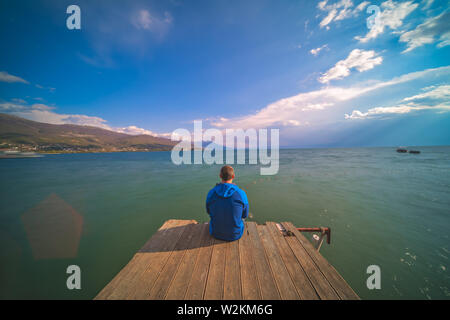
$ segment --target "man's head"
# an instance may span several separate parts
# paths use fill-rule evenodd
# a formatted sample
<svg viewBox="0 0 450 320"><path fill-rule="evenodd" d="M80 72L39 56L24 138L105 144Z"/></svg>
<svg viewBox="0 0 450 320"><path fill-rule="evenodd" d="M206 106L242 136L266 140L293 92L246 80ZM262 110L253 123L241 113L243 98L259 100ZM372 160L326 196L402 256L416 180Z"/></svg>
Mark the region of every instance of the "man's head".
<svg viewBox="0 0 450 320"><path fill-rule="evenodd" d="M222 182L231 183L232 181L235 177L234 170L231 166L227 165L226 165L222 167L220 171L220 177L222 180Z"/></svg>

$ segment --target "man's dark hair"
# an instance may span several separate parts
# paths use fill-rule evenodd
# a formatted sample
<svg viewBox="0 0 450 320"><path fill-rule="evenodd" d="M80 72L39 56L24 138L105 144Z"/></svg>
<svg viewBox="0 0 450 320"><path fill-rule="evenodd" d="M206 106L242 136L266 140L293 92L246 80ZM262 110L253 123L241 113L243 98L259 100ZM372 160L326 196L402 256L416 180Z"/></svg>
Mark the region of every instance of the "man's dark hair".
<svg viewBox="0 0 450 320"><path fill-rule="evenodd" d="M233 178L234 174L234 170L231 166L227 165L226 165L222 167L220 171L220 176L222 180L227 181Z"/></svg>

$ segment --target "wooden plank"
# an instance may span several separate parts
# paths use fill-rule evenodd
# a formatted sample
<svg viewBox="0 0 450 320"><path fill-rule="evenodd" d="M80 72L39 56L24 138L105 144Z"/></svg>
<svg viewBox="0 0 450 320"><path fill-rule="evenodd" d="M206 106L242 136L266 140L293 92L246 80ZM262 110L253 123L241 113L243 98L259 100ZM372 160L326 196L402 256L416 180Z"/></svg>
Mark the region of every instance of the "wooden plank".
<svg viewBox="0 0 450 320"><path fill-rule="evenodd" d="M295 227L292 223L288 222L283 222L282 224L285 229L290 231L294 234L298 241L303 247L330 284L334 289L341 299L359 299L359 297L336 270L313 246Z"/></svg>
<svg viewBox="0 0 450 320"><path fill-rule="evenodd" d="M240 263L240 275L242 291L242 298L248 300L261 300L261 292L258 281L256 273L256 268L254 264L252 243L249 237L249 233L247 229L247 224L246 222L244 232L241 238L238 242L239 243Z"/></svg>
<svg viewBox="0 0 450 320"><path fill-rule="evenodd" d="M121 299L125 298L124 294L131 282L139 271L139 269L143 266L142 261L144 258L142 254L136 253L130 261L96 297L95 299ZM191 222L190 220L186 221L182 220L168 220L163 224L147 243L148 250L156 250L163 247L164 239L168 236L173 236L177 229L176 228Z"/></svg>
<svg viewBox="0 0 450 320"><path fill-rule="evenodd" d="M339 299L339 297L323 275L300 244L295 237L284 237L274 222L266 222L267 225L272 236L277 244L283 259L302 299L326 299Z"/></svg>
<svg viewBox="0 0 450 320"><path fill-rule="evenodd" d="M168 220L163 225L104 289L99 292L95 299L200 299L335 299L360 299L334 268L292 224L287 222L282 223L286 230L293 232L294 236L282 236L274 222L267 222L266 226L258 226L253 222L246 223L246 229L241 239L233 242L227 242L214 239L209 234L209 224L193 225L194 220Z"/></svg>
<svg viewBox="0 0 450 320"><path fill-rule="evenodd" d="M257 226L255 222L247 222L247 225L253 249L253 254L255 265L259 286L261 290L261 295L263 300L276 300L280 299L280 295L271 270L265 254L264 248L260 240L257 229Z"/></svg>
<svg viewBox="0 0 450 320"><path fill-rule="evenodd" d="M151 252L149 251L157 250L157 246L156 249L155 248L155 239L158 235L160 233L163 238L167 238L168 236L166 234L168 231L173 232L173 230L169 230L176 227L189 225L190 224L197 224L197 220L185 220L171 219L164 222L164 223L152 237L144 244L138 252Z"/></svg>
<svg viewBox="0 0 450 320"><path fill-rule="evenodd" d="M194 235L195 239L194 240L186 251L177 271L168 289L166 294L165 299L172 300L182 300L185 295L191 278L193 273L198 254L201 248L201 244L204 242L206 237L209 237L208 224L200 224L195 226Z"/></svg>
<svg viewBox="0 0 450 320"><path fill-rule="evenodd" d="M198 235L201 229L201 225L187 225L185 231L182 236L177 243L173 251L165 265L161 271L158 277L146 298L159 300L164 299L168 288L170 285L178 269L185 254L187 249L192 248L197 241L197 246L200 239Z"/></svg>
<svg viewBox="0 0 450 320"><path fill-rule="evenodd" d="M132 270L136 268L136 263L139 263L136 261L141 259L140 255L136 254L132 257L132 258L119 272L97 295L94 299L95 300L104 300L109 298L112 293L118 286L121 280L128 276L128 275L131 271Z"/></svg>
<svg viewBox="0 0 450 320"><path fill-rule="evenodd" d="M149 252L141 252L144 258L141 263L142 265L137 275L130 283L130 289L126 294L126 299L146 299L150 291L164 266L172 253L172 252L179 240L187 230L187 225L184 225L173 228L173 233L167 234L163 241L162 247L154 249L152 248L148 249Z"/></svg>
<svg viewBox="0 0 450 320"><path fill-rule="evenodd" d="M273 240L268 231L266 225L258 225L257 227L263 246L265 250L266 256L270 266L281 297L284 300L298 300L299 298L296 288L276 247Z"/></svg>
<svg viewBox="0 0 450 320"><path fill-rule="evenodd" d="M209 224L206 224L208 230L208 234L202 239L201 247L195 263L194 271L193 272L185 295L185 299L190 300L198 300L203 299L206 283L208 277L209 269L213 247L214 238L209 235Z"/></svg>
<svg viewBox="0 0 450 320"><path fill-rule="evenodd" d="M140 256L135 254L132 258L119 272L97 295L94 299L106 299L117 286L121 279L135 267L136 260L140 260ZM177 223L173 220L167 220L150 239L154 239L162 236L163 233L171 226Z"/></svg>
<svg viewBox="0 0 450 320"><path fill-rule="evenodd" d="M237 241L233 241L228 244L227 249L225 260L224 288L223 299L226 300L238 300L242 299L241 289L240 270L240 263L239 244L238 239Z"/></svg>
<svg viewBox="0 0 450 320"><path fill-rule="evenodd" d="M115 291L123 297L120 299L142 299L142 297L136 295L146 282L141 280L146 271L154 264L156 265L155 270L155 275L163 267L158 264L159 259L162 258L161 261L165 261L163 257L168 256L179 238L183 233L186 226L192 221L186 220L173 220L174 225L165 232L161 238L155 239L150 239L139 251L137 254L141 259L137 262L138 266L132 278L122 280L128 283L124 285L125 289ZM144 279L149 281L153 278Z"/></svg>
<svg viewBox="0 0 450 320"><path fill-rule="evenodd" d="M302 267L313 286L315 290L321 299L330 300L338 300L339 297L331 285L319 269L303 247L295 237L289 236L288 237L284 237L298 261ZM273 224L274 231L277 228L275 224Z"/></svg>
<svg viewBox="0 0 450 320"><path fill-rule="evenodd" d="M223 300L224 284L224 275L225 263L227 247L230 243L218 239L214 239L213 249L205 291L204 296L204 300Z"/></svg>
<svg viewBox="0 0 450 320"><path fill-rule="evenodd" d="M286 241L288 237L284 237L278 229L275 223L271 222L266 222L267 230L270 234L273 240L277 247L281 257L292 280L295 286L300 298L304 300L313 300L320 299L309 279L305 271L302 266L299 262L291 249L289 245ZM330 286L330 290L334 293L334 289ZM308 262L310 259L308 256ZM326 281L325 277L323 280ZM296 241L295 237L291 237L295 239Z"/></svg>

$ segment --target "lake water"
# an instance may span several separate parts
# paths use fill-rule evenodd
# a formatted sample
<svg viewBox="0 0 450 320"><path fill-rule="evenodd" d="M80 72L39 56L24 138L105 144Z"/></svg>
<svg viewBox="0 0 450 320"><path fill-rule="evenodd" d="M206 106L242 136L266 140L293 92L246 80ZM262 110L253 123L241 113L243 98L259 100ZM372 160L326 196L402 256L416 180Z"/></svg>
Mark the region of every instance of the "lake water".
<svg viewBox="0 0 450 320"><path fill-rule="evenodd" d="M100 291L167 219L195 219L200 222L209 220L204 207L205 195L218 181L219 166L197 165L174 166L168 152L149 153L124 153L47 155L42 158L0 160L0 258L0 298L91 299ZM321 251L363 299L450 299L449 259L450 201L450 147L417 147L423 152L419 155L395 153L395 148L312 149L280 150L280 172L274 176L260 176L258 165L236 165L236 183L247 192L254 221L291 221L297 226L329 226L332 230L332 245L323 244ZM66 267L77 264L81 269L81 290L68 290L66 286ZM368 265L378 265L381 269L381 290L369 290L366 285Z"/></svg>

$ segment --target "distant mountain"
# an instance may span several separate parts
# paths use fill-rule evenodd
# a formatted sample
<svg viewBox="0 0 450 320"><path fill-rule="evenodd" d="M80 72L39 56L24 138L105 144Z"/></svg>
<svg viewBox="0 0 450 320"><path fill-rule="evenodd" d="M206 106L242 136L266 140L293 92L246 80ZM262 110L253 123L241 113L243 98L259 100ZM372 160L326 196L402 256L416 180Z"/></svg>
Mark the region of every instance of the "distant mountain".
<svg viewBox="0 0 450 320"><path fill-rule="evenodd" d="M0 149L18 149L24 151L53 152L105 152L128 151L156 151L171 150L176 143L168 139L156 137L148 135L130 135L116 132L96 127L66 124L60 125L50 124L37 122L25 119L12 115L0 113Z"/></svg>

